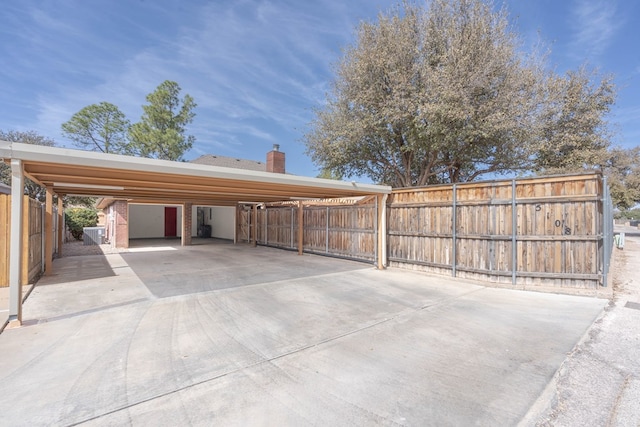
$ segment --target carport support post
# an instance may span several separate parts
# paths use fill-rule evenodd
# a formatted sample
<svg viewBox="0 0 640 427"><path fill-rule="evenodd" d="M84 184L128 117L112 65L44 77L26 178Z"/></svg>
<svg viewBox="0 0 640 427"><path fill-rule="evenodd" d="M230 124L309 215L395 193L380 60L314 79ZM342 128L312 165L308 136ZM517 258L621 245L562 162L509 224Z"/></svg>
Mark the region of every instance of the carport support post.
<svg viewBox="0 0 640 427"><path fill-rule="evenodd" d="M22 195L24 191L24 173L21 159L11 159L11 190L12 192L11 207L10 248L9 261L9 312L8 327L19 327L22 323L22 289L21 274L22 254L23 210Z"/></svg>
<svg viewBox="0 0 640 427"><path fill-rule="evenodd" d="M303 212L303 205L302 201L298 201L298 228L297 232L298 242L298 255L303 255L303 246L304 242L303 237L303 229L304 231L303 222L303 217L304 219Z"/></svg>
<svg viewBox="0 0 640 427"><path fill-rule="evenodd" d="M257 216L257 209L258 205L253 203L252 208L252 219L253 227L251 228L252 234L252 244L255 248L257 245L257 233L258 229Z"/></svg>
<svg viewBox="0 0 640 427"><path fill-rule="evenodd" d="M386 265L386 238L387 234L386 215L386 205L388 194L378 195L376 204L378 209L377 226L377 254L377 269L384 269Z"/></svg>
<svg viewBox="0 0 640 427"><path fill-rule="evenodd" d="M192 203L183 203L182 208L182 223L181 242L181 246L190 246L192 242L191 236L192 232Z"/></svg>
<svg viewBox="0 0 640 427"><path fill-rule="evenodd" d="M53 241L54 237L53 232L53 192L52 187L48 186L46 188L45 211L45 220L44 224L45 240L45 275L50 275L52 271L53 249Z"/></svg>
<svg viewBox="0 0 640 427"><path fill-rule="evenodd" d="M59 194L58 197L58 209L57 213L58 215L57 238L57 253L59 258L63 250L62 249L63 237L65 229L64 223L64 219L63 212L64 214L63 205L63 196Z"/></svg>

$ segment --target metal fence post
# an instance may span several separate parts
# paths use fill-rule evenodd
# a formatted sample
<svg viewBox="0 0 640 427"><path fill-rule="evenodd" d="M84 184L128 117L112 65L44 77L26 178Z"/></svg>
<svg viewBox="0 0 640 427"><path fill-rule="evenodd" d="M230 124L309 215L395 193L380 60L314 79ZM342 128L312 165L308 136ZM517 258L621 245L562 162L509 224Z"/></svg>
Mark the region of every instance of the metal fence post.
<svg viewBox="0 0 640 427"><path fill-rule="evenodd" d="M603 258L602 260L603 287L607 286L611 257L612 256L613 232L612 204L606 176L603 176L602 181L603 190L602 207L602 220L603 222L601 231L602 233L602 243L603 249L602 254Z"/></svg>
<svg viewBox="0 0 640 427"><path fill-rule="evenodd" d="M40 202L39 207L41 219L40 225L41 245L41 274L43 274L45 270L45 233L44 229L45 217L45 210L42 203Z"/></svg>
<svg viewBox="0 0 640 427"><path fill-rule="evenodd" d="M374 225L374 264L378 263L378 249L379 233L380 231L378 227L378 219L380 215L380 211L381 207L378 201L378 195L375 198L375 206L374 211L372 216Z"/></svg>
<svg viewBox="0 0 640 427"><path fill-rule="evenodd" d="M456 272L457 245L457 201L457 186L454 182L452 192L453 190L452 217L452 276L456 278L457 270Z"/></svg>
<svg viewBox="0 0 640 427"><path fill-rule="evenodd" d="M512 285L516 285L517 279L517 222L516 199L516 181L514 178L512 181L512 199L511 203L512 209Z"/></svg>

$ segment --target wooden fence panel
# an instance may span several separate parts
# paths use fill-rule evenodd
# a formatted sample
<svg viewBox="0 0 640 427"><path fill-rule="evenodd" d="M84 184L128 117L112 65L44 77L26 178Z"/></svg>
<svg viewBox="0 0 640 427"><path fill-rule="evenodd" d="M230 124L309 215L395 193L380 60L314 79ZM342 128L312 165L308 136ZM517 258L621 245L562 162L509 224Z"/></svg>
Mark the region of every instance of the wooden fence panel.
<svg viewBox="0 0 640 427"><path fill-rule="evenodd" d="M263 221L263 225L266 229L265 239L259 241L272 246L288 248L293 248L296 241L295 232L296 234L296 208L292 207L274 207L264 210L266 219L258 218Z"/></svg>
<svg viewBox="0 0 640 427"><path fill-rule="evenodd" d="M43 235L44 231L43 216L43 205L39 202L33 199L28 199L28 221L24 224L26 236L28 242L27 249L28 256L27 273L30 283L40 275L43 270Z"/></svg>
<svg viewBox="0 0 640 427"><path fill-rule="evenodd" d="M23 248L21 272L21 279L23 284L33 283L41 274L43 270L42 260L43 252L43 241L44 225L42 220L43 216L43 205L36 200L24 196L23 201L24 206L23 217L23 236L22 240ZM11 215L10 211L11 203L11 196L3 194L0 197L0 287L9 287L9 267L10 233Z"/></svg>
<svg viewBox="0 0 640 427"><path fill-rule="evenodd" d="M249 243L251 240L251 226L252 222L251 217L251 210L250 206L246 205L237 205L236 228L236 241L240 243Z"/></svg>
<svg viewBox="0 0 640 427"><path fill-rule="evenodd" d="M388 225L389 259L392 265L442 273L449 271L457 276L482 278L502 282L514 282L520 284L553 284L562 286L595 287L602 281L602 183L600 175L581 175L474 183L395 190L390 199Z"/></svg>
<svg viewBox="0 0 640 427"><path fill-rule="evenodd" d="M315 205L307 204L303 206L303 250L310 253L315 253L347 258L375 261L377 236L376 231L377 217L376 205L371 203L358 205L334 205L329 202ZM258 210L258 230L262 230L258 235L258 244L289 249L297 249L297 242L298 222L297 207L290 204L268 204ZM248 220L244 218L239 222Z"/></svg>
<svg viewBox="0 0 640 427"><path fill-rule="evenodd" d="M394 190L388 200L387 221L387 252L390 265L492 281L524 285L549 285L593 288L603 282L604 255L603 202L604 184L600 175L588 174L435 186ZM326 201L326 203L305 204L303 211L303 251L375 261L377 246L377 206L372 203L341 205ZM257 216L258 244L297 250L297 204L286 203L261 206ZM239 208L239 230L247 234L253 225L253 217L248 207Z"/></svg>

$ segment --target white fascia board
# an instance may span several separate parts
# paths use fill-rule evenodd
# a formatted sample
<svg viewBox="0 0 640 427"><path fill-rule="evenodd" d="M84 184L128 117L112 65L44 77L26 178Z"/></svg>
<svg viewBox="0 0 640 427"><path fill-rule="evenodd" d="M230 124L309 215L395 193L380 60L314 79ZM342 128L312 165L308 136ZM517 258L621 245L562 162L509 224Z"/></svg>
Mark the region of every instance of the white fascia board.
<svg viewBox="0 0 640 427"><path fill-rule="evenodd" d="M352 190L364 193L387 194L391 193L391 187L372 184L366 184L283 174L204 165L192 163L153 159L113 154L109 154L58 147L52 147L10 142L0 141L0 158L14 158L29 161L62 164L62 165L85 166L108 169L119 169L124 170L179 175L249 181L287 185L292 185L341 190Z"/></svg>

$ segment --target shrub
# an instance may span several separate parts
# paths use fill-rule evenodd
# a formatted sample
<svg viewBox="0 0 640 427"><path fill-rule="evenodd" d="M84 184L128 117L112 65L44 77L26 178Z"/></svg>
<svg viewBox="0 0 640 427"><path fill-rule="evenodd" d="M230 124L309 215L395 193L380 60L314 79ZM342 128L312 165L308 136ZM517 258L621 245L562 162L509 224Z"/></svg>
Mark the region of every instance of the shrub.
<svg viewBox="0 0 640 427"><path fill-rule="evenodd" d="M83 227L93 227L97 225L98 217L96 210L88 208L69 208L65 210L65 216L66 226L76 240L81 240L83 237Z"/></svg>

